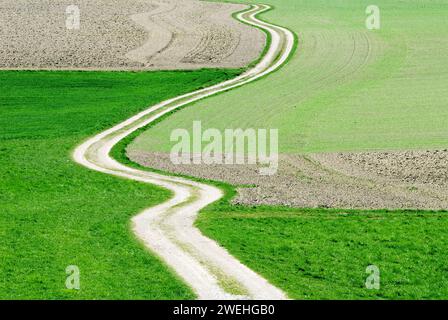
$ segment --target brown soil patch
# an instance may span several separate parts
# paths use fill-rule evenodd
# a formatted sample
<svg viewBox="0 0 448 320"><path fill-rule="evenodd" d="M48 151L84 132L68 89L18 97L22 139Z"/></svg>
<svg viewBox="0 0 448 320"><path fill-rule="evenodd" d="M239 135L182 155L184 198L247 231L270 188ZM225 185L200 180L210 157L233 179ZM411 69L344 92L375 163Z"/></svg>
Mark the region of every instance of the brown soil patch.
<svg viewBox="0 0 448 320"><path fill-rule="evenodd" d="M0 69L58 69L141 70L215 68L220 67L237 68L245 66L257 58L264 47L265 37L261 31L243 24L232 18L231 14L247 7L242 5L212 3L193 0L62 0L42 1L20 0L0 0ZM67 30L66 25L66 8L70 5L77 5L80 10L81 24L79 30Z"/></svg>
<svg viewBox="0 0 448 320"><path fill-rule="evenodd" d="M257 166L237 165L172 165L168 154L142 152L133 150L128 155L133 161L149 167L182 174L226 182L236 185L247 185L237 188L239 194L232 202L250 205L266 204L271 205L282 205L298 207L315 207L373 209L448 209L448 151L425 151L346 153L299 155L280 155L278 175L272 176L259 176Z"/></svg>

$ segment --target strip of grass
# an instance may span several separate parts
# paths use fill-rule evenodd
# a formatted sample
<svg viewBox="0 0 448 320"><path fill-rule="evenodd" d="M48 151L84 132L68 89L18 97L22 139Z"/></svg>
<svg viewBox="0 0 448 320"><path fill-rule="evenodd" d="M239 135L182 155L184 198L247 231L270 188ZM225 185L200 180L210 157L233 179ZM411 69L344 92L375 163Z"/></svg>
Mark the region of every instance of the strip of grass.
<svg viewBox="0 0 448 320"><path fill-rule="evenodd" d="M150 105L171 97L223 81L237 75L241 70L201 70L188 72L153 72L149 73L111 72L26 72L0 71L0 299L33 299L169 299L194 298L193 293L156 258L146 251L130 231L130 218L144 208L161 202L169 197L169 192L156 187L113 177L91 171L72 162L71 153L75 146L88 137L123 120ZM78 265L81 273L81 290L65 290L65 270L68 265Z"/></svg>
<svg viewBox="0 0 448 320"><path fill-rule="evenodd" d="M302 299L448 299L448 260L445 255L448 248L447 234L448 222L446 212L392 212L380 211L364 212L333 210L315 210L283 209L264 207L250 209L246 208L216 207L201 214L197 224L206 235L217 240L245 264L287 292L291 298ZM376 265L380 271L380 290L368 290L365 285L366 280L369 275L365 270L368 265Z"/></svg>

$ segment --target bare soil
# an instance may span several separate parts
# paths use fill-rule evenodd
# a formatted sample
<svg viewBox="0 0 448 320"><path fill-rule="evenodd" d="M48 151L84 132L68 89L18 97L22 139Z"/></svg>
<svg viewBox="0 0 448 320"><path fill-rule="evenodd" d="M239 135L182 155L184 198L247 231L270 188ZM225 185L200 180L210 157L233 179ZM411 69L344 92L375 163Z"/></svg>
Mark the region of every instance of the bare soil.
<svg viewBox="0 0 448 320"><path fill-rule="evenodd" d="M168 154L143 152L129 149L128 155L133 161L148 167L209 179L227 182L237 186L238 196L232 201L239 204L254 205L266 204L271 205L283 205L297 207L315 207L367 209L448 209L448 150L424 151L382 152L311 154L307 155L280 155L278 174L271 176L259 176L257 166L239 165L172 165Z"/></svg>
<svg viewBox="0 0 448 320"><path fill-rule="evenodd" d="M194 0L50 0L43 1L21 0L0 0L0 69L67 69L130 70L191 69L207 67L213 68L222 67L237 68L245 66L257 58L264 47L265 41L264 33L239 22L232 18L232 13L247 7L242 5L213 3ZM66 8L70 5L77 5L80 10L80 30L70 30L66 28Z"/></svg>

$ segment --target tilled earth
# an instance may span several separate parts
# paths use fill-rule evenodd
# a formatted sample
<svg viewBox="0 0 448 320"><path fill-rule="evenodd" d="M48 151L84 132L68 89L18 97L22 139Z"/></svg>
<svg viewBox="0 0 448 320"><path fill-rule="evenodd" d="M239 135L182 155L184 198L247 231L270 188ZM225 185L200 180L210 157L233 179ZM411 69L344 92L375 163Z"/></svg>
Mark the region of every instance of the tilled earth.
<svg viewBox="0 0 448 320"><path fill-rule="evenodd" d="M26 0L0 0L0 69L77 69L124 70L194 69L205 67L232 67L237 68L245 66L258 57L264 47L265 37L259 30L240 23L232 18L231 14L247 7L242 5L213 3L194 0L46 0L39 1ZM69 30L66 26L66 7L75 4L80 10L80 30Z"/></svg>
<svg viewBox="0 0 448 320"><path fill-rule="evenodd" d="M168 154L129 150L128 155L132 160L145 166L172 172L209 179L223 181L239 186L237 196L232 202L241 204L252 205L266 204L271 205L282 205L298 207L314 207L369 209L448 209L448 150L424 151L387 152L341 153L297 155L280 155L278 173L273 176L263 176L259 175L257 166L239 165L172 165Z"/></svg>

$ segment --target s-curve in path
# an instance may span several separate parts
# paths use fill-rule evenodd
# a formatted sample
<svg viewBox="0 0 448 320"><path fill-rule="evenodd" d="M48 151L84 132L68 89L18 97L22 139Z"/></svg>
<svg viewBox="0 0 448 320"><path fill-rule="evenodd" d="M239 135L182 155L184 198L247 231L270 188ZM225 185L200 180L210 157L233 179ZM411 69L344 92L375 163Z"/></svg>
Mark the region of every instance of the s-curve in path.
<svg viewBox="0 0 448 320"><path fill-rule="evenodd" d="M219 188L183 178L160 174L128 167L114 160L109 154L114 145L133 132L149 124L172 110L211 95L247 84L276 70L284 63L293 51L294 43L294 34L287 29L258 20L255 16L270 9L268 5L253 5L245 11L238 14L237 18L241 21L263 29L271 35L270 45L265 55L256 66L234 79L162 102L91 138L74 150L74 160L87 168L108 174L156 185L171 190L174 195L169 201L148 209L133 218L133 230L145 245L165 261L194 291L200 299L270 299L275 300L287 298L285 294L262 277L241 263L215 242L205 236L193 225L199 210L223 197L223 193Z"/></svg>

